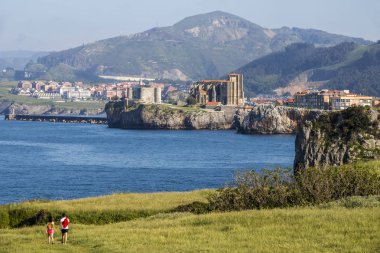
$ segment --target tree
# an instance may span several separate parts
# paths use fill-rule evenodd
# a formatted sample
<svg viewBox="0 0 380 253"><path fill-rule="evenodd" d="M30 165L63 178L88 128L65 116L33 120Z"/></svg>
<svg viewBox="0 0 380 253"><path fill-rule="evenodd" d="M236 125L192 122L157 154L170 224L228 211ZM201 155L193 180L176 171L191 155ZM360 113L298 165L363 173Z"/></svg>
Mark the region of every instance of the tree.
<svg viewBox="0 0 380 253"><path fill-rule="evenodd" d="M186 99L186 103L189 105L193 105L197 104L197 102L195 98L191 96L190 96Z"/></svg>

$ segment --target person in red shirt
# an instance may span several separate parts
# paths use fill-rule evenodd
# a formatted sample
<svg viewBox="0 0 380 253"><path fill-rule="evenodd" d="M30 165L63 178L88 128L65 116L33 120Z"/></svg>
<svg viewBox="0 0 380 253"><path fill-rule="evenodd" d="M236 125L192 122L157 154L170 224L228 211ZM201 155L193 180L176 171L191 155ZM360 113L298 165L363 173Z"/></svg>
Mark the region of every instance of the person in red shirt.
<svg viewBox="0 0 380 253"><path fill-rule="evenodd" d="M62 237L62 243L65 244L67 243L67 237L69 229L69 224L70 222L68 218L64 212L62 215L63 216L60 220L61 229Z"/></svg>

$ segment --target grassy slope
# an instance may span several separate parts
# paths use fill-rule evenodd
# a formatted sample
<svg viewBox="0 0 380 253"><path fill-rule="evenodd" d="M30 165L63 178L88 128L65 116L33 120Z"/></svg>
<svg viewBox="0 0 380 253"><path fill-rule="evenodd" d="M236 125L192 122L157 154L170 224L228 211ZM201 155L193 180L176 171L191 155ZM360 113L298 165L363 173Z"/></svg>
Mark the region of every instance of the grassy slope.
<svg viewBox="0 0 380 253"><path fill-rule="evenodd" d="M162 214L147 218L107 225L83 225L73 222L69 236L69 244L64 246L58 243L54 245L47 245L43 226L38 226L16 229L0 230L0 252L144 252L378 252L380 248L380 207L372 207L349 209L335 206L328 208L304 208L260 210L224 213L216 213L198 216L190 214ZM55 239L59 238L58 231Z"/></svg>
<svg viewBox="0 0 380 253"><path fill-rule="evenodd" d="M52 201L29 201L20 203L10 204L10 208L20 208L43 209L54 211L57 210L64 210L70 212L86 211L123 210L127 209L130 210L142 210L159 212L171 209L181 205L190 203L194 201L206 201L206 198L212 190L197 190L199 191L185 192L174 192L152 193L123 193L104 196L79 199L74 200Z"/></svg>

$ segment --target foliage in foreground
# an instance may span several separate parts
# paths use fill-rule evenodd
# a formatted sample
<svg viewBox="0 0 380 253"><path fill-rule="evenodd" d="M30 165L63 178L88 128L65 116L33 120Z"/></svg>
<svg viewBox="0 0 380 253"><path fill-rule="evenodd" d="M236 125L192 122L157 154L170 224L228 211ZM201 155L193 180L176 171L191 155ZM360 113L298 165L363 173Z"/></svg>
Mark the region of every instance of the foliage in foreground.
<svg viewBox="0 0 380 253"><path fill-rule="evenodd" d="M357 196L380 195L380 183L379 162L375 161L371 163L360 163L337 167L315 168L311 168L304 170L300 170L294 177L291 170L278 169L273 171L265 170L261 172L251 171L238 174L233 185L224 187L209 197L210 210L230 211L235 210L271 208L282 208L300 205L309 205L318 204L340 199L351 196Z"/></svg>
<svg viewBox="0 0 380 253"><path fill-rule="evenodd" d="M45 224L49 216L52 216L56 222L63 212L67 213L71 220L76 223L87 224L94 224L99 225L131 220L164 213L171 212L175 207L194 202L206 202L208 196L212 190L197 190L199 191L185 192L147 193L138 193L116 194L105 196L71 200L56 201L40 200L33 200L20 203L16 203L0 206L0 228L16 228L28 226Z"/></svg>
<svg viewBox="0 0 380 253"><path fill-rule="evenodd" d="M44 225L12 229L0 229L0 252L8 253L39 252L127 252L262 252L306 252L310 253L329 252L379 252L380 224L380 207L342 208L339 202L322 208L313 207L255 210L197 215L186 213L173 213L161 214L146 218L105 225L86 225L73 222L70 229L68 245L57 243L48 246ZM376 198L357 197L347 202L364 204L368 199L372 203L380 203ZM57 232L55 238L59 239L61 233Z"/></svg>

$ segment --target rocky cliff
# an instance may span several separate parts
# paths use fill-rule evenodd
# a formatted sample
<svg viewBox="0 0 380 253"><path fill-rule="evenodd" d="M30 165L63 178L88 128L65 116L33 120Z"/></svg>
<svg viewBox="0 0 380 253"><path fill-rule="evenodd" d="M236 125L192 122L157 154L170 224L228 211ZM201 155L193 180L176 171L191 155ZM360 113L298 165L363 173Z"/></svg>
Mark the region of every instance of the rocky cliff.
<svg viewBox="0 0 380 253"><path fill-rule="evenodd" d="M167 105L159 105L137 104L136 106L128 108L124 108L123 102L109 102L106 106L106 110L109 128L110 127L129 129L209 129L234 129L234 113L232 113L221 111L208 111L196 108L183 108Z"/></svg>
<svg viewBox="0 0 380 253"><path fill-rule="evenodd" d="M109 102L106 106L106 111L108 119L108 125L111 127L133 129L237 129L238 132L248 134L286 134L295 133L299 125L306 120L316 119L322 112L317 110L309 110L279 106L262 106L254 107L251 111L243 110L236 110L232 108L226 108L221 111L204 110L196 108L177 107L168 105L145 105L141 104L125 109L123 102Z"/></svg>
<svg viewBox="0 0 380 253"><path fill-rule="evenodd" d="M297 135L295 144L296 152L294 166L295 171L314 166L318 167L330 165L340 165L356 161L362 159L377 159L380 155L380 132L379 127L378 112L364 107L353 107L343 111L328 113L322 115L316 120L304 123Z"/></svg>
<svg viewBox="0 0 380 253"><path fill-rule="evenodd" d="M248 134L287 134L296 133L299 125L306 120L311 120L316 118L323 112L319 110L310 110L299 108L269 105L262 105L255 107L249 112L241 110L240 109L235 117L236 125L238 132Z"/></svg>

